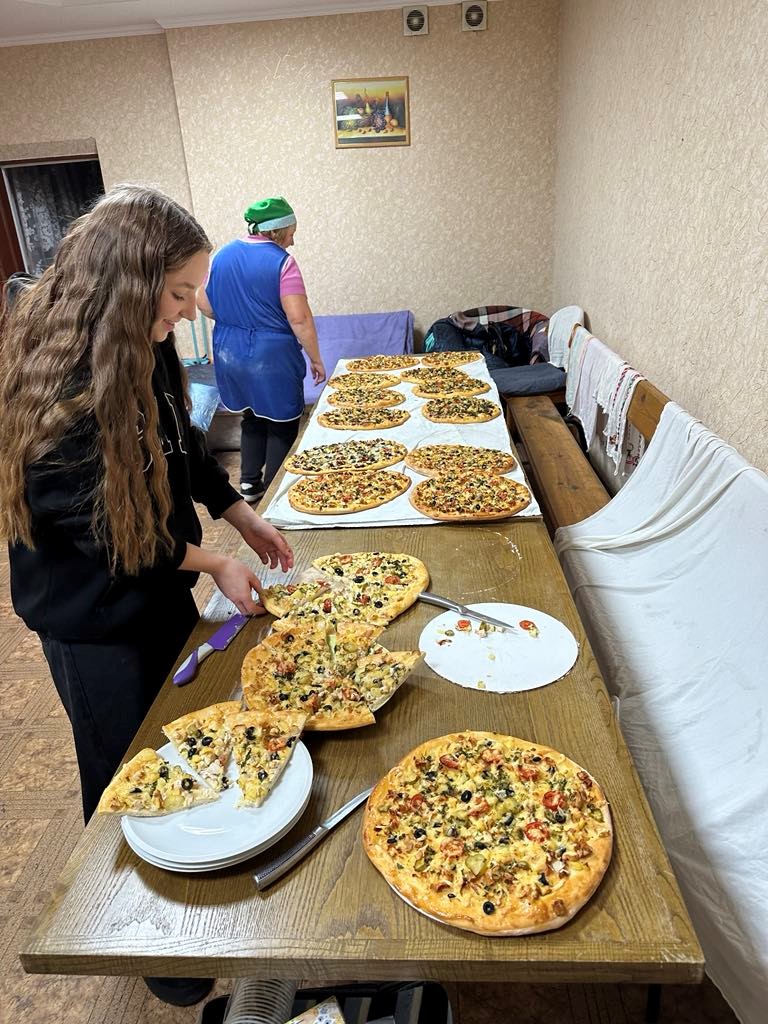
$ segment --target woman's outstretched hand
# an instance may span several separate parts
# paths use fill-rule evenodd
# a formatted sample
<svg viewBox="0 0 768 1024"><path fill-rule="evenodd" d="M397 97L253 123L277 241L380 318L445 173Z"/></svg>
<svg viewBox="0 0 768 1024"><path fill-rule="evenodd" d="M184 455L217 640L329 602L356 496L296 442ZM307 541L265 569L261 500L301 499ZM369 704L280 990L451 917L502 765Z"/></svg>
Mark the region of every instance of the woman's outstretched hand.
<svg viewBox="0 0 768 1024"><path fill-rule="evenodd" d="M278 530L255 513L245 501L238 501L223 513L223 518L235 527L249 546L259 557L263 563L273 569L279 565L284 572L293 567L293 551Z"/></svg>
<svg viewBox="0 0 768 1024"><path fill-rule="evenodd" d="M223 557L219 566L210 573L219 590L234 604L240 613L248 615L257 615L264 614L266 610L261 603L254 600L252 590L260 596L262 588L259 580L248 566L234 558Z"/></svg>

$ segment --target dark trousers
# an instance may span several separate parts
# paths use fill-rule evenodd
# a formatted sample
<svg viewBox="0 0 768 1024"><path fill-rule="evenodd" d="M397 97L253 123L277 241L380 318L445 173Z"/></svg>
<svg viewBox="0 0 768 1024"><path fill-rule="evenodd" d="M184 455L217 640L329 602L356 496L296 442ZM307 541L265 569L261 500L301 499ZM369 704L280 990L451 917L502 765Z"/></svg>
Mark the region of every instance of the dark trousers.
<svg viewBox="0 0 768 1024"><path fill-rule="evenodd" d="M134 643L69 643L41 635L42 647L56 687L71 723L79 767L85 822L91 817L105 788L122 762L125 754L199 616L192 594L187 588L179 587L171 607L167 607L139 629Z"/></svg>
<svg viewBox="0 0 768 1024"><path fill-rule="evenodd" d="M251 410L245 410L242 417L241 432L241 483L251 484L255 491L266 490L283 462L298 434L300 418L283 422L256 416Z"/></svg>

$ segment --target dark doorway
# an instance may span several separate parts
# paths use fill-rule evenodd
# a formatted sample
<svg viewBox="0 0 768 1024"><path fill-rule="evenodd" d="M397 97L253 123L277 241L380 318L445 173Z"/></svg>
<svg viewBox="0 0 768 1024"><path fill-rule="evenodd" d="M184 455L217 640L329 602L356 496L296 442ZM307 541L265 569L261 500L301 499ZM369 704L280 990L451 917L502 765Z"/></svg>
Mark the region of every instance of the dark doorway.
<svg viewBox="0 0 768 1024"><path fill-rule="evenodd" d="M52 261L57 247L72 221L85 212L105 190L98 160L90 158L40 163L17 163L4 165L2 169L4 188L15 228L17 246L16 263L20 254L22 262L20 266L6 266L6 257L3 253L3 278L16 269L35 275L41 274ZM9 247L8 258L13 259L13 249Z"/></svg>

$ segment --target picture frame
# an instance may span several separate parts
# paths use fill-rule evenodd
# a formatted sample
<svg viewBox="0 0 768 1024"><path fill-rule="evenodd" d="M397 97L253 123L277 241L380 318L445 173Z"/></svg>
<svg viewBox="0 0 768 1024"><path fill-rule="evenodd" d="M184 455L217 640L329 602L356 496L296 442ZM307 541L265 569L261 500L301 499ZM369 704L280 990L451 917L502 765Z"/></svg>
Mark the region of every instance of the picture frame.
<svg viewBox="0 0 768 1024"><path fill-rule="evenodd" d="M334 140L336 149L357 149L373 147L410 146L409 77L334 79L331 84L334 122Z"/></svg>

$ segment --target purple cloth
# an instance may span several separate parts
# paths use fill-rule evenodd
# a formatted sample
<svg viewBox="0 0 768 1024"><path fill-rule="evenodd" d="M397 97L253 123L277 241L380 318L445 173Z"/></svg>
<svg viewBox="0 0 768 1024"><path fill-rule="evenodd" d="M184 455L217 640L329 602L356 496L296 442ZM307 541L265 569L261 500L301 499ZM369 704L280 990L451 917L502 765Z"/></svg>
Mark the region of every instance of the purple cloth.
<svg viewBox="0 0 768 1024"><path fill-rule="evenodd" d="M413 333L414 317L410 310L395 311L397 312L314 316L321 356L329 377L339 358L352 358L380 354L399 354L413 352ZM309 370L309 363L305 355L307 366L307 375L304 380L304 396L306 404L313 404L326 384L314 385Z"/></svg>

